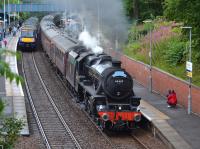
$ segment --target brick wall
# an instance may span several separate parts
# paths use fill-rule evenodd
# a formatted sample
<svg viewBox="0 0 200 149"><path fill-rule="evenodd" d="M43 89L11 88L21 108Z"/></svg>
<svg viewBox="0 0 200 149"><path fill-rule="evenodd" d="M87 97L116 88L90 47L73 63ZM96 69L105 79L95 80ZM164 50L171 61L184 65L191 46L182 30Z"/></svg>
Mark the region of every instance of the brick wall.
<svg viewBox="0 0 200 149"><path fill-rule="evenodd" d="M155 68L152 69L153 83L153 90L157 91L163 95L166 95L167 91L167 89L173 89L176 91L178 100L178 103L182 105L186 108L187 108L188 101L188 97L189 91L188 82L187 82L176 77L172 75ZM195 86L192 86L192 111L200 115L200 88Z"/></svg>
<svg viewBox="0 0 200 149"><path fill-rule="evenodd" d="M178 102L180 104L187 108L188 98L188 93L189 91L187 82L176 77L170 74L153 67L152 70L152 76L153 84L152 86L154 91L158 92L162 95L164 96L168 93L168 89L174 89L177 94ZM126 56L117 53L112 51L110 54L114 57L119 56L122 62L122 67L124 67L132 76L135 79L139 82L145 87L149 87L149 65L147 65L138 61L136 61ZM192 111L200 115L200 88L195 86L192 86Z"/></svg>

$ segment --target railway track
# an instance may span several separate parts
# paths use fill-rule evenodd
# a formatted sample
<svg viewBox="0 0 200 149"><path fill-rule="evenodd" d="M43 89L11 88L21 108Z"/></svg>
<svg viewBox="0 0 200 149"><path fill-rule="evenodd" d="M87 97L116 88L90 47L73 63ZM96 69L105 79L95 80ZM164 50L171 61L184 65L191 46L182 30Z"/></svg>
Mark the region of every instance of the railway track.
<svg viewBox="0 0 200 149"><path fill-rule="evenodd" d="M67 105L69 104L66 100L72 101L72 99L67 99L70 97L66 94L62 94L66 91L61 90L57 85L58 82L55 80L56 78L52 78L52 76L56 76L55 75L52 70L50 66L48 67L45 65L40 65L40 67L44 67L39 69L42 73L42 77L44 77L45 83L53 99L56 103L55 103L58 108L63 116L65 121L70 124L70 128L72 128L73 132L80 143L80 146L84 149L96 149L102 148L107 149L114 148L102 135L90 122L89 120L84 117L80 111L80 107L78 107L74 102L73 105ZM46 102L44 103L40 101L38 100L40 100L48 97L44 97L44 93L42 85L39 85L40 81L38 82L39 79L36 72L35 71L34 65L30 53L24 53L23 62L25 64L24 69L27 71L24 71L26 76L26 77L30 77L26 80L25 81L29 88L29 96L31 96L35 105L35 100L37 100L38 104L39 108L39 112L41 113L43 119L44 116L48 117L48 116L47 112L42 112L45 111L52 111L49 107L49 106ZM66 147L66 145L62 145L62 143L53 143L55 142L50 136L50 140L47 133L46 138L43 134L43 139L47 148L48 143L53 148L66 148L70 148L71 147ZM64 138L61 136L63 135L56 134L56 133L59 129L52 133L58 137L54 137L54 139ZM42 128L39 130L42 131L41 129L45 132L45 128L46 124L49 120L42 120L46 122L44 125L41 122ZM45 59L36 59L36 63L42 64L40 63ZM42 53L41 52L37 53L36 51L35 57L41 57L37 55L37 54L41 55ZM54 129L53 126L46 125L50 128ZM49 123L55 123L54 120L53 121L51 117L51 122ZM38 110L38 106L34 109ZM49 68L52 71L52 72L49 72ZM58 127L56 123L54 126ZM48 105L45 108L44 105ZM49 64L48 60L46 62ZM60 133L64 133L63 131ZM24 144L23 142L20 144ZM43 108L40 107L43 106ZM53 82L52 79L54 80ZM52 131L54 130L49 130Z"/></svg>
<svg viewBox="0 0 200 149"><path fill-rule="evenodd" d="M136 141L141 144L146 148L144 149L168 149L168 147L158 138L154 136L153 135L151 131L148 131L143 129L139 129L133 133L129 134L133 137L133 139Z"/></svg>
<svg viewBox="0 0 200 149"><path fill-rule="evenodd" d="M61 115L63 115L63 119L68 123L70 127L78 141L76 142L80 142L80 146L83 148L99 149L100 148L106 149L115 148L122 149L120 148L127 149L151 149L139 140L141 139L134 138L130 135L108 135L103 133L97 126L88 114L81 107L81 105L77 105L71 98L75 98L67 88L66 89L66 84L63 83L63 80L59 79L58 75L56 76L54 71L50 66L50 64L45 57L43 52L35 52L33 56L37 59L35 63L29 60L33 58L30 55L30 53L24 53L26 58L26 63L27 63L25 67L29 69L28 72L29 77L34 74L38 74L31 69L36 68L32 66L37 64L42 77L44 80L43 84L47 86L46 90L50 92L49 96L52 96L53 100L55 100L55 104L60 110ZM48 139L48 128L47 131L47 135L46 139L45 144L49 143L52 148L77 148L77 145L71 145L75 142L73 141L67 144L66 145L66 141L60 141L58 144L58 138L62 138L63 134L67 135L66 134L66 130L58 129L61 134L57 134L57 136L53 138ZM47 97L43 97L45 93L39 93L43 87L42 85L35 85L40 83L34 80L41 80L38 78L32 76L32 80L28 80L27 84L33 82L34 82L33 87L31 84L31 95L34 96L36 95L39 100L40 105L43 105L40 98L49 98ZM44 120L52 124L49 127L46 122L43 126L44 127L47 125L51 132L52 130L53 132L54 124L57 128L58 126L55 121L50 118L50 120ZM48 115L47 112L42 112L47 110L52 111L47 104L47 108L43 108L38 110L44 114L41 115ZM56 129L56 133L54 130L53 134L58 133ZM70 110L75 112L71 113L70 114ZM84 128L81 131L80 127ZM33 91L35 87L36 91ZM43 141L45 138L43 135ZM81 111L83 113L80 115ZM45 127L44 130L45 133Z"/></svg>
<svg viewBox="0 0 200 149"><path fill-rule="evenodd" d="M89 149L100 149L98 148L108 149L115 148L115 146L107 139L105 135L102 135L102 131L101 133L85 114L84 114L80 106L76 104L72 98L73 98L62 84L58 77L55 75L55 71L52 68L49 62L45 56L43 52L35 52L34 54L36 59L36 63L37 63L43 79L55 101L62 114L79 142L82 148Z"/></svg>
<svg viewBox="0 0 200 149"><path fill-rule="evenodd" d="M121 134L107 135L102 132L97 126L89 115L81 108L81 104L77 106L77 104L70 99L75 98L67 89L65 85L62 80L58 81L58 76L56 79L55 74L52 75L52 71L49 64L46 64L44 55L44 53L40 52L35 52L34 54L30 53L24 53L23 61L24 67L24 78L29 78L25 82L26 84L28 95L30 99L30 103L39 129L45 145L47 149L56 148L56 149L63 148L61 149L67 148L100 149L98 148L107 149L113 148L124 149L151 149L147 146L135 136L134 137L129 134Z"/></svg>
<svg viewBox="0 0 200 149"><path fill-rule="evenodd" d="M75 149L73 148L81 149L80 145L76 139L59 111L55 103L42 79L35 62L34 58L31 53L23 53L23 70L25 81L27 91L29 98L30 104L36 120L45 145L47 149L51 149L56 148L54 149L64 148ZM34 81L34 85L29 85L33 83Z"/></svg>
<svg viewBox="0 0 200 149"><path fill-rule="evenodd" d="M114 134L109 136L102 132L101 130L92 119L86 112L83 108L80 108L81 106L81 104L78 105L79 107L83 114L84 113L87 119L88 120L94 125L102 136L108 141L112 148L122 149L120 148L127 149L151 149L148 147L138 139L137 138L135 135L133 138L133 136L129 134L123 135L117 135L117 133ZM60 84L63 86L60 88L64 87L65 92L66 96L70 96L70 98L74 98L75 99L74 95L72 93L68 88L66 84L60 76L59 74L55 73L57 71L54 71L54 72L59 80L58 84ZM45 60L45 57L41 57L41 59ZM50 67L50 66L51 65L47 66ZM76 103L75 103L76 105L78 104ZM41 53L40 56L42 55ZM39 56L38 54L37 56Z"/></svg>

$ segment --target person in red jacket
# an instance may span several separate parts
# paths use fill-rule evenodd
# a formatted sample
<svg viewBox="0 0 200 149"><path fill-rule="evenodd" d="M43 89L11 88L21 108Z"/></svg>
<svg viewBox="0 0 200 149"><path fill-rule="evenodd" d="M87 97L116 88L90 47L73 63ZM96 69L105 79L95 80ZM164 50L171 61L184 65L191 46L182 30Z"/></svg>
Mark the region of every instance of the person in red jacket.
<svg viewBox="0 0 200 149"><path fill-rule="evenodd" d="M177 99L176 94L174 90L170 91L172 90L169 90L169 94L167 95L167 99L168 107L176 107L177 101Z"/></svg>

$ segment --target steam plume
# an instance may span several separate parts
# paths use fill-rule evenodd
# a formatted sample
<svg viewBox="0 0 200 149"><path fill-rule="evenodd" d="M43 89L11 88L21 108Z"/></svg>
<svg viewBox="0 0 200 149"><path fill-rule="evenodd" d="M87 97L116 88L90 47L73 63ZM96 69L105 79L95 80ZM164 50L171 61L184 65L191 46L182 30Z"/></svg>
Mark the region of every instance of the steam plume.
<svg viewBox="0 0 200 149"><path fill-rule="evenodd" d="M79 40L83 42L84 45L88 48L92 49L92 50L95 54L99 54L103 52L103 49L99 46L99 42L98 41L95 37L92 37L88 31L84 30L81 34L80 32L79 39Z"/></svg>
<svg viewBox="0 0 200 149"><path fill-rule="evenodd" d="M58 4L61 6L66 6L66 8L67 12L71 13L75 13L81 16L84 20L84 24L87 28L87 29L91 34L96 35L97 35L99 31L108 42L109 40L112 45L114 49L116 40L119 44L119 46L124 43L127 39L128 30L129 24L124 14L123 7L123 3L122 5L123 0L44 0L49 2L48 3ZM101 45L105 46L102 44L102 40L100 40Z"/></svg>

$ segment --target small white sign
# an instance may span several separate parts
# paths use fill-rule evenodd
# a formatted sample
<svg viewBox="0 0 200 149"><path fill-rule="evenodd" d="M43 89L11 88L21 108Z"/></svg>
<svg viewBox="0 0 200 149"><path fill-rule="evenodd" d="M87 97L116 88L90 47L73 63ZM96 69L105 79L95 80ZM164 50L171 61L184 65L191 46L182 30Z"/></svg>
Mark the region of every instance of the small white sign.
<svg viewBox="0 0 200 149"><path fill-rule="evenodd" d="M149 53L149 57L151 58L152 57L152 53L150 51Z"/></svg>
<svg viewBox="0 0 200 149"><path fill-rule="evenodd" d="M192 72L192 63L188 61L186 63L186 70L190 72Z"/></svg>

